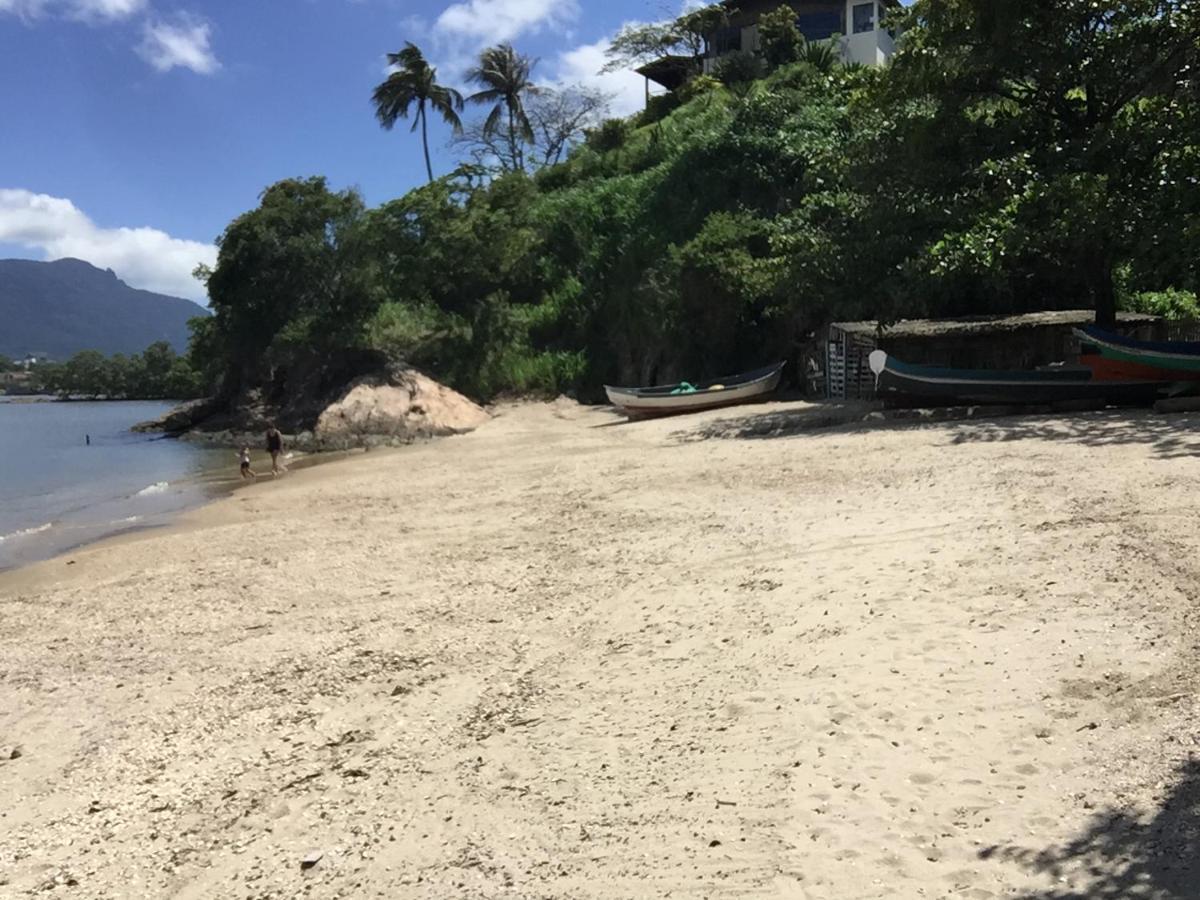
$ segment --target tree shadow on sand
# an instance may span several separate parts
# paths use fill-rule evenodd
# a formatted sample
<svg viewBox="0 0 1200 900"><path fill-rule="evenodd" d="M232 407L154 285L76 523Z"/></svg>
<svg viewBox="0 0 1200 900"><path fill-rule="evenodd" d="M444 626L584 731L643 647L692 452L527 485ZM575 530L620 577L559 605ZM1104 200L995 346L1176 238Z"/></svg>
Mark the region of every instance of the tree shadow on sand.
<svg viewBox="0 0 1200 900"><path fill-rule="evenodd" d="M784 410L719 419L674 435L681 442L721 439L757 440L795 436L816 431L847 433L902 429L936 428L949 433L953 444L1024 441L1070 442L1090 447L1146 444L1160 458L1178 458L1200 455L1200 415L1159 415L1146 410L1110 410L1082 413L1004 414L983 409L902 411L865 413L851 405L824 405L795 411ZM1200 887L1195 896L1200 899Z"/></svg>
<svg viewBox="0 0 1200 900"><path fill-rule="evenodd" d="M1145 411L1112 410L1095 413L1050 417L1014 417L1009 419L955 423L953 442L957 444L977 442L1031 440L1066 441L1090 447L1125 445L1148 445L1160 458L1176 458L1200 455L1200 420L1196 416L1162 415Z"/></svg>
<svg viewBox="0 0 1200 900"><path fill-rule="evenodd" d="M1200 846L1200 763L1193 759L1182 765L1177 778L1156 813L1149 820L1112 809L1096 815L1080 835L1065 845L1036 850L1017 847L993 846L979 851L980 859L1010 862L1036 873L1069 882L1063 886L1020 895L1023 900L1125 900L1129 898L1151 898L1155 900L1196 900L1200 895Z"/></svg>

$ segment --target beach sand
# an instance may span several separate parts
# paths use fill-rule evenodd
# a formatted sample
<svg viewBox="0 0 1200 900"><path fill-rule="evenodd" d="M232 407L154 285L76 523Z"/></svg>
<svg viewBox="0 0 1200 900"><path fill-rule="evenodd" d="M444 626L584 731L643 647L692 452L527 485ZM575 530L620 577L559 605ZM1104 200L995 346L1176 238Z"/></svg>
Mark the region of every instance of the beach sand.
<svg viewBox="0 0 1200 900"><path fill-rule="evenodd" d="M1196 699L1200 419L1116 413L786 433L803 407L780 405L625 425L609 412L560 403L508 407L475 434L396 451L378 451L259 484L194 513L172 529L115 540L0 577L0 748L0 811L0 896L217 898L350 897L1060 898L1200 897ZM753 437L769 416L775 436Z"/></svg>

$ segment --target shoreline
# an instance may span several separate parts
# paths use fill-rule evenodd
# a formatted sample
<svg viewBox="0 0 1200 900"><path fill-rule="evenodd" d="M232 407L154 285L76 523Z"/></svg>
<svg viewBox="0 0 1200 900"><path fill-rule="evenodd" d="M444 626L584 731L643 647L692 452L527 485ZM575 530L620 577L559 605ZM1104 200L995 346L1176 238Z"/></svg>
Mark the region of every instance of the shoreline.
<svg viewBox="0 0 1200 900"><path fill-rule="evenodd" d="M195 498L177 510L149 514L151 521L145 523L123 519L106 523L78 524L55 522L25 528L1 537L5 540L36 537L40 533L53 534L55 528L95 531L95 535L52 550L45 555L35 549L30 555L34 557L8 565L0 565L0 592L4 591L4 577L32 567L54 562L88 549L151 533L165 533L198 512L231 499L241 492L265 482L279 482L295 474L352 458L364 451L343 451L304 452L288 463L286 472L279 478L273 478L268 468L265 474L260 472L256 482L243 481L232 465L228 475L223 467L169 482L169 487L195 491ZM170 436L162 436L163 440L176 440Z"/></svg>
<svg viewBox="0 0 1200 900"><path fill-rule="evenodd" d="M72 882L93 896L374 895L406 897L710 895L866 900L889 895L1103 896L1147 871L1154 884L1195 884L1186 830L1160 826L1190 795L1188 752L1200 681L1191 646L1199 623L1191 598L1200 546L1181 498L1200 484L1200 457L1188 422L1141 415L1051 416L785 433L788 419L822 411L788 404L626 424L611 413L561 402L506 408L476 433L394 452L372 451L215 501L152 533L122 536L1 577L0 748L0 790L7 812L0 847L13 893Z"/></svg>
<svg viewBox="0 0 1200 900"><path fill-rule="evenodd" d="M0 602L9 590L26 589L44 577L91 560L96 556L135 545L150 539L194 532L198 529L218 526L224 521L239 520L236 503L240 497L256 488L266 489L270 484L283 484L307 473L354 461L369 451L363 450L348 450L306 454L289 466L286 473L280 478L260 474L257 481L244 482L236 475L222 480L219 490L195 504L168 515L164 521L142 525L135 524L81 542L47 556L0 569ZM404 448L380 448L369 452L382 454L389 450L400 451Z"/></svg>

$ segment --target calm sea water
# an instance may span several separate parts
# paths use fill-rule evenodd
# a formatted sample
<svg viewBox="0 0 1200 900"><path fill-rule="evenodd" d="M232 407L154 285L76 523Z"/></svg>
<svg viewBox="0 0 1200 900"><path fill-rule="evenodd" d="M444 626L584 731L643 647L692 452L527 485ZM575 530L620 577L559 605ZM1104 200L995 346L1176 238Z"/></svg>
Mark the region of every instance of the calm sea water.
<svg viewBox="0 0 1200 900"><path fill-rule="evenodd" d="M133 424L162 415L172 404L156 402L102 403L18 402L0 396L0 569L43 559L104 536L163 524L182 511L196 506L225 491L238 474L235 453L207 449L155 435L137 435L128 430Z"/></svg>

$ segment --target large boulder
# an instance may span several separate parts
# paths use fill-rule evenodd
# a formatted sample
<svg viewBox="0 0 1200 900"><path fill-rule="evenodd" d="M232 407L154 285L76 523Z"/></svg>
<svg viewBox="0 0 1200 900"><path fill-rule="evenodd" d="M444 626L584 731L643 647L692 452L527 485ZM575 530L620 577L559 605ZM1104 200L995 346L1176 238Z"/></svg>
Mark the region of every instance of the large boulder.
<svg viewBox="0 0 1200 900"><path fill-rule="evenodd" d="M319 416L313 432L316 444L329 448L361 446L377 443L409 443L417 440L466 433L485 423L490 417L485 410L464 396L415 370L406 370L386 377L368 376L352 382L342 398L327 407Z"/></svg>

